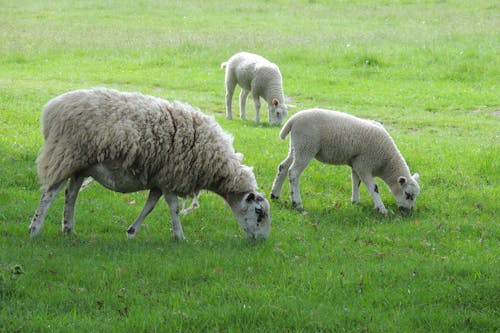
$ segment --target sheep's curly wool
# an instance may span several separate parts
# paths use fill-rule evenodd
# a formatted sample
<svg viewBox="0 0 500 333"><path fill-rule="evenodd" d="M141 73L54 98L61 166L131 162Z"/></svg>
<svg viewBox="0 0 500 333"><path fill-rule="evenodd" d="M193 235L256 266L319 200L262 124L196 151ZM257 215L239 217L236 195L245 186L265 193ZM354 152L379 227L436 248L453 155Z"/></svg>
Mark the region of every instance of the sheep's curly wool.
<svg viewBox="0 0 500 333"><path fill-rule="evenodd" d="M176 101L172 103L156 97L133 93L125 93L110 89L97 88L88 90L78 90L66 93L51 100L45 105L42 115L42 126L45 144L37 160L38 172L42 190L46 191L57 185L61 181L95 164L109 160L121 162L123 167L130 171L146 188L157 187L181 196L189 195L205 189L220 193L234 192L241 193L255 190L257 184L251 168L241 164L242 155L235 152L232 143L232 137L223 131L216 121L190 106Z"/></svg>

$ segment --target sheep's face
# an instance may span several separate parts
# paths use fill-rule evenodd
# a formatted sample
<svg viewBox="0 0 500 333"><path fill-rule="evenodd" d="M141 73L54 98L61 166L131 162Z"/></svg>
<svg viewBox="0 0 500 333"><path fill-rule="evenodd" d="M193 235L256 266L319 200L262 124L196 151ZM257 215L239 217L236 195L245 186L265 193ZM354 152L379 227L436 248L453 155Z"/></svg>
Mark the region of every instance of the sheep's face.
<svg viewBox="0 0 500 333"><path fill-rule="evenodd" d="M286 104L284 103L279 103L278 99L273 99L272 103L269 104L269 109L270 121L271 125L279 126L287 116L288 112L288 108Z"/></svg>
<svg viewBox="0 0 500 333"><path fill-rule="evenodd" d="M235 208L234 211L239 223L250 239L261 238L267 239L270 232L270 207L268 202L262 194L251 192L244 195L242 199Z"/></svg>
<svg viewBox="0 0 500 333"><path fill-rule="evenodd" d="M409 179L401 175L398 179L397 189L394 193L397 203L400 209L405 210L409 210L415 205L416 199L420 192L420 188L417 182L419 178L419 174L415 174Z"/></svg>

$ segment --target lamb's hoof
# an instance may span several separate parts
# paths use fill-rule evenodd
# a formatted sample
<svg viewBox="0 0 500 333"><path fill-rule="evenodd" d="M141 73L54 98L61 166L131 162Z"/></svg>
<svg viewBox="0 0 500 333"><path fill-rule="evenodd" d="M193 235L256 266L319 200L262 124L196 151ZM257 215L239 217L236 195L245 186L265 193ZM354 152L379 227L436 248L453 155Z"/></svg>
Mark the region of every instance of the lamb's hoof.
<svg viewBox="0 0 500 333"><path fill-rule="evenodd" d="M29 233L31 237L34 237L38 235L40 231L40 229L35 226L30 226L29 229Z"/></svg>
<svg viewBox="0 0 500 333"><path fill-rule="evenodd" d="M387 216L388 212L386 208L384 207L377 207L376 209L382 214L385 216Z"/></svg>
<svg viewBox="0 0 500 333"><path fill-rule="evenodd" d="M270 196L272 200L278 200L279 198L279 196L275 196L272 192L271 195L272 196Z"/></svg>
<svg viewBox="0 0 500 333"><path fill-rule="evenodd" d="M181 242L182 241L186 241L186 237L185 239L184 235L174 235L174 240L177 241Z"/></svg>
<svg viewBox="0 0 500 333"><path fill-rule="evenodd" d="M304 210L304 209L301 203L299 203L292 201L292 207L296 209L300 212L302 213Z"/></svg>
<svg viewBox="0 0 500 333"><path fill-rule="evenodd" d="M135 229L136 228L130 227L127 230L127 235L128 239L132 239L135 238L135 237L137 233Z"/></svg>

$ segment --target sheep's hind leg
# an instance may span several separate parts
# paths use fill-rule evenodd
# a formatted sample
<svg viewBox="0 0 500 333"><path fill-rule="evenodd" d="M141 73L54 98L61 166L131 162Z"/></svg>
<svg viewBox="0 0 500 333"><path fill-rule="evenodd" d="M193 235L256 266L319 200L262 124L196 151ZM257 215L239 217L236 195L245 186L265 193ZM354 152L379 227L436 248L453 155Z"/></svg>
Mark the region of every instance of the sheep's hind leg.
<svg viewBox="0 0 500 333"><path fill-rule="evenodd" d="M66 182L68 180L63 180L55 186L50 189L42 194L39 205L32 219L32 221L29 227L29 232L32 237L38 235L41 230L43 226L44 221L48 211L56 196L60 191Z"/></svg>
<svg viewBox="0 0 500 333"><path fill-rule="evenodd" d="M293 154L290 152L286 159L280 163L278 168L278 172L274 180L271 191L271 199L278 199L281 193L282 187L287 176L291 165L293 161Z"/></svg>
<svg viewBox="0 0 500 333"><path fill-rule="evenodd" d="M240 111L240 118L242 119L246 119L246 103L249 92L250 91L244 90L246 89L241 89L240 96L239 95Z"/></svg>
<svg viewBox="0 0 500 333"><path fill-rule="evenodd" d="M296 155L295 158L289 170L289 174L291 197L292 205L296 207L299 211L303 211L303 209L300 192L300 176L308 164L311 158L304 158L298 159Z"/></svg>
<svg viewBox="0 0 500 333"><path fill-rule="evenodd" d="M148 196L147 200L141 212L134 222L127 230L127 235L130 240L135 237L142 223L147 216L152 210L155 206L162 194L161 190L157 189L151 189Z"/></svg>
<svg viewBox="0 0 500 333"><path fill-rule="evenodd" d="M261 106L260 99L259 95L255 94L253 94L253 97L255 109L256 114L255 117L255 123L259 123L260 121L260 108Z"/></svg>
<svg viewBox="0 0 500 333"><path fill-rule="evenodd" d="M73 232L74 228L74 214L76 201L81 187L86 177L79 177L72 177L69 181L68 185L65 192L65 202L62 223L62 229L63 233L69 233Z"/></svg>
<svg viewBox="0 0 500 333"><path fill-rule="evenodd" d="M180 225L179 212L178 199L176 195L171 193L167 193L169 194L165 194L165 199L169 207L170 212L171 216L173 232L174 238L177 240L183 240L184 236L181 224Z"/></svg>
<svg viewBox="0 0 500 333"><path fill-rule="evenodd" d="M226 102L226 118L228 119L232 119L232 99L236 85L236 81L232 80L226 76L226 83L225 81L226 87L226 96L225 94Z"/></svg>

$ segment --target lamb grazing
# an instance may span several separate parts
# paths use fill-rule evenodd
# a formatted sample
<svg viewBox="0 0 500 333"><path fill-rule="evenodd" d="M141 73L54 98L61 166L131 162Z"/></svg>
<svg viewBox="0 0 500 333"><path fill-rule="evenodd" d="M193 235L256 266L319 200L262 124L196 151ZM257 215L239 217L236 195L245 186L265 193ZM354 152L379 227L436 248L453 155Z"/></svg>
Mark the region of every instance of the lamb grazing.
<svg viewBox="0 0 500 333"><path fill-rule="evenodd" d="M280 125L287 115L288 109L284 101L284 95L282 85L282 77L279 69L277 65L258 55L245 52L241 52L232 56L228 61L221 64L221 68L226 68L225 80L226 92L226 115L228 119L232 119L232 98L237 84L241 87L241 91L239 99L240 107L240 117L246 120L246 100L251 91L254 102L256 114L254 122L259 123L260 119L260 96L268 103L268 115L270 124L275 125Z"/></svg>
<svg viewBox="0 0 500 333"><path fill-rule="evenodd" d="M398 204L401 209L411 209L420 191L418 183L419 175L415 174L411 176L408 166L388 133L380 123L355 117L341 112L319 109L310 109L298 112L287 121L279 134L282 140L291 132L290 146L289 153L286 159L280 163L271 191L271 199L277 199L280 195L282 186L288 173L290 180L290 187L292 204L300 210L303 210L299 187L299 177L313 157L324 163L338 165L347 165L351 166L352 186L352 203L359 203L359 188L362 180L373 199L375 208L384 214L388 213L380 198L377 184L372 177L379 177L388 185Z"/></svg>
<svg viewBox="0 0 500 333"><path fill-rule="evenodd" d="M127 231L129 237L134 238L146 216L150 213L159 199L163 194L170 209L174 238L184 239L179 217L178 197L193 196L202 189L210 190L226 200L249 238L267 238L270 231L270 207L263 195L256 192L257 184L251 168L241 164L242 155L235 152L230 135L224 132L216 121L188 105L178 102L171 103L156 97L101 88L88 90L77 90L58 96L47 103L42 114L42 124L45 144L37 160L38 172L43 192L40 203L29 228L30 235L35 236L40 232L48 210L57 194L70 179L66 191L62 228L63 232L72 232L74 227L74 209L79 190L86 177L91 177L110 190L125 193L149 189L149 196L141 213Z"/></svg>

